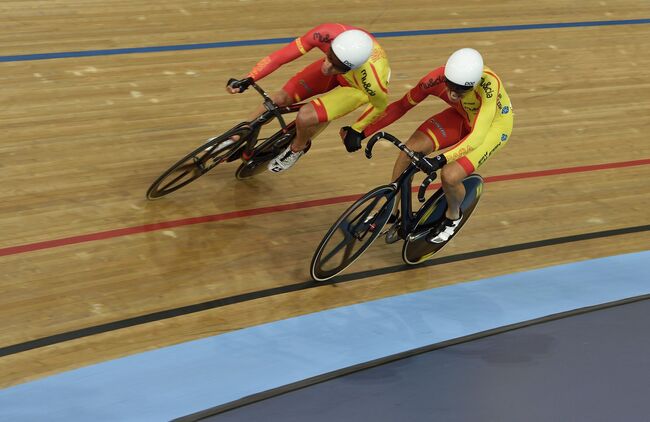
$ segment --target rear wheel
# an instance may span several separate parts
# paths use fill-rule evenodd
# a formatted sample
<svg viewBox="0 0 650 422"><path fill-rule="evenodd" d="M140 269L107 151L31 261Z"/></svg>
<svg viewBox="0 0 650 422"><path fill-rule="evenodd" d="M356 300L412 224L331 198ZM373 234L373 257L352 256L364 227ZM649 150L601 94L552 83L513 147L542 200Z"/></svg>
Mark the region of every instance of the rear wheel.
<svg viewBox="0 0 650 422"><path fill-rule="evenodd" d="M389 218L396 200L395 187L391 185L385 185L372 190L352 204L339 218L326 234L316 250L312 260L310 270L312 278L317 281L323 281L333 277L343 271L357 259L372 243L378 237Z"/></svg>
<svg viewBox="0 0 650 422"><path fill-rule="evenodd" d="M266 164L279 154L292 142L295 137L295 128L287 133L278 132L264 142L262 142L254 149L251 157L240 165L235 174L236 178L240 180L247 179L262 172L267 169Z"/></svg>
<svg viewBox="0 0 650 422"><path fill-rule="evenodd" d="M481 176L477 174L473 174L464 179L463 183L466 190L466 195L461 205L461 209L463 214L463 219L452 237L445 242L441 243L431 243L426 241L427 236L440 222L444 218L447 207L447 201L441 188L435 192L420 209L415 216L417 223L405 240L402 253L402 257L405 263L413 265L420 263L430 258L453 238L467 221L475 208L480 198L483 186L483 180Z"/></svg>
<svg viewBox="0 0 650 422"><path fill-rule="evenodd" d="M187 155L172 166L153 182L147 191L146 196L150 200L162 197L183 187L202 176L220 163L235 160L244 148L247 137L252 133L249 126L242 125L234 128L220 136L210 139L204 144ZM240 136L236 142L230 138Z"/></svg>

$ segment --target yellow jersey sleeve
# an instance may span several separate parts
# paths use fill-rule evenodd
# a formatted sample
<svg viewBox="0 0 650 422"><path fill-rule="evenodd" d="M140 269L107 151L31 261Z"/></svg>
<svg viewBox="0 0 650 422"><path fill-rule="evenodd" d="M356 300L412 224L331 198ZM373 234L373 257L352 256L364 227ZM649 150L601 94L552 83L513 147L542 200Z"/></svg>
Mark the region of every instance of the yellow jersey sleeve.
<svg viewBox="0 0 650 422"><path fill-rule="evenodd" d="M362 66L345 74L344 77L349 84L364 92L368 98L369 104L357 121L352 126L353 129L360 132L382 114L388 105L388 88L391 70L385 53L382 47L375 41L372 54L368 61Z"/></svg>

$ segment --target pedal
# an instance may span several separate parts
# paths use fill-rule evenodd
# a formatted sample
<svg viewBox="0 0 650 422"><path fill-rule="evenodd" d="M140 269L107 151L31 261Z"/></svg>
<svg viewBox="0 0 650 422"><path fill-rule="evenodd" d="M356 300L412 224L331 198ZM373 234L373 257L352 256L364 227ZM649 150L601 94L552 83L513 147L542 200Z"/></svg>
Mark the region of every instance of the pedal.
<svg viewBox="0 0 650 422"><path fill-rule="evenodd" d="M242 145L235 150L226 160L226 162L231 162L244 157L242 156L245 155L245 151L246 143L242 143Z"/></svg>
<svg viewBox="0 0 650 422"><path fill-rule="evenodd" d="M247 162L250 161L253 156L255 151L253 150L249 150L251 151L244 151L241 156L242 159Z"/></svg>
<svg viewBox="0 0 650 422"><path fill-rule="evenodd" d="M287 141L294 135L287 133L281 137L273 143L273 148L278 151L281 150L285 149L287 145Z"/></svg>
<svg viewBox="0 0 650 422"><path fill-rule="evenodd" d="M393 224L385 233L385 243L388 244L392 244L402 239L404 239L403 238L400 232L400 228L398 224Z"/></svg>
<svg viewBox="0 0 650 422"><path fill-rule="evenodd" d="M414 233L412 233L407 236L407 240L410 242L413 242L421 239L424 238L430 234L433 229L434 228L429 228L429 229Z"/></svg>

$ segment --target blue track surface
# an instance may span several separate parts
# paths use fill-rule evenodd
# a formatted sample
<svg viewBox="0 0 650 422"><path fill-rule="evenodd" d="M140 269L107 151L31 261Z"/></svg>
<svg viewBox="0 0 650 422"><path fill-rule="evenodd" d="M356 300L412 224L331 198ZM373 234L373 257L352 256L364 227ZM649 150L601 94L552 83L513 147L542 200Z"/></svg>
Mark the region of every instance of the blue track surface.
<svg viewBox="0 0 650 422"><path fill-rule="evenodd" d="M647 270L650 251L575 263L449 286L326 311L263 325L94 365L0 391L0 420L17 421L71 421L82 420L105 421L161 421L192 413L262 391L349 366L435 343L515 323L566 311L650 293L650 282Z"/></svg>

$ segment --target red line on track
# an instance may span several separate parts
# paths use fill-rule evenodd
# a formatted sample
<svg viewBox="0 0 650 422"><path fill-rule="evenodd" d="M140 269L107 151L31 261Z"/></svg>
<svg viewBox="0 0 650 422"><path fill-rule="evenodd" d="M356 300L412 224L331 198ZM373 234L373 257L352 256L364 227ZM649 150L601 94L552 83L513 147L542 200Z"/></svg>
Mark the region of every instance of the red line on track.
<svg viewBox="0 0 650 422"><path fill-rule="evenodd" d="M356 200L361 194L320 199L275 206L264 207L205 216L189 218L117 229L22 245L0 248L0 256L5 256L75 244L112 238L202 223L220 221L286 211L329 205ZM487 177L486 182L494 182L523 179L557 175L637 166L650 164L650 159L637 160L576 167L553 169ZM435 185L430 188L439 186Z"/></svg>

